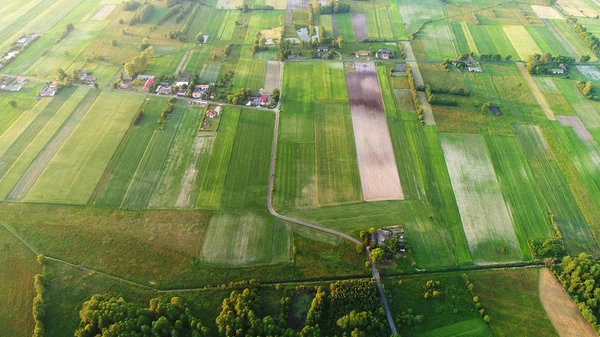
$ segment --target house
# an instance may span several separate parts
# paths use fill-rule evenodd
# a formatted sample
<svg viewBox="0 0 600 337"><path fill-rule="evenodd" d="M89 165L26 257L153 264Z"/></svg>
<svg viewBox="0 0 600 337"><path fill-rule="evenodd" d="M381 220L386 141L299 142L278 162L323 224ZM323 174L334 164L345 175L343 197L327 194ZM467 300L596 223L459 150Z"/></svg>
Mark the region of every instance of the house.
<svg viewBox="0 0 600 337"><path fill-rule="evenodd" d="M214 110L207 110L206 115L208 118L212 118L211 119L216 117L217 116L217 112Z"/></svg>
<svg viewBox="0 0 600 337"><path fill-rule="evenodd" d="M555 68L557 69L552 69L552 74L564 74L565 72L565 70L560 68Z"/></svg>
<svg viewBox="0 0 600 337"><path fill-rule="evenodd" d="M268 100L268 96L266 95L261 95L259 103L261 106L265 106L266 105Z"/></svg>
<svg viewBox="0 0 600 337"><path fill-rule="evenodd" d="M17 77L16 80L19 85L24 85L26 84L28 80L25 78L21 76L19 77Z"/></svg>
<svg viewBox="0 0 600 337"><path fill-rule="evenodd" d="M328 52L329 50L329 48L327 47L321 46L323 47L318 47L317 51L320 52Z"/></svg>
<svg viewBox="0 0 600 337"><path fill-rule="evenodd" d="M187 96L188 92L189 92L188 88L180 88L177 92L177 96Z"/></svg>
<svg viewBox="0 0 600 337"><path fill-rule="evenodd" d="M380 49L376 54L376 58L387 60L387 59L391 59L395 58L395 52L389 49L383 48L384 49Z"/></svg>
<svg viewBox="0 0 600 337"><path fill-rule="evenodd" d="M145 83L143 87L143 91L144 90L148 91L151 87L153 83L154 79L152 78L148 78Z"/></svg>
<svg viewBox="0 0 600 337"><path fill-rule="evenodd" d="M193 98L201 98L204 94L209 89L209 85L205 84L201 84L199 85L195 85L194 88L192 95Z"/></svg>
<svg viewBox="0 0 600 337"><path fill-rule="evenodd" d="M81 81L85 81L88 75L87 72L79 71L77 74L79 78Z"/></svg>
<svg viewBox="0 0 600 337"><path fill-rule="evenodd" d="M55 96L56 92L56 88L54 84L46 84L40 91L40 96L43 97L51 97Z"/></svg>
<svg viewBox="0 0 600 337"><path fill-rule="evenodd" d="M187 86L188 86L192 76L192 74L188 72L181 72L177 78L176 86L180 87L184 85Z"/></svg>
<svg viewBox="0 0 600 337"><path fill-rule="evenodd" d="M370 55L370 51L368 50L360 50L359 53L359 55L365 57L363 56L368 56Z"/></svg>
<svg viewBox="0 0 600 337"><path fill-rule="evenodd" d="M468 69L469 72L482 73L483 71L481 67L469 66Z"/></svg>
<svg viewBox="0 0 600 337"><path fill-rule="evenodd" d="M223 106L222 105L218 105L214 110L217 114L217 116L220 116L221 111Z"/></svg>

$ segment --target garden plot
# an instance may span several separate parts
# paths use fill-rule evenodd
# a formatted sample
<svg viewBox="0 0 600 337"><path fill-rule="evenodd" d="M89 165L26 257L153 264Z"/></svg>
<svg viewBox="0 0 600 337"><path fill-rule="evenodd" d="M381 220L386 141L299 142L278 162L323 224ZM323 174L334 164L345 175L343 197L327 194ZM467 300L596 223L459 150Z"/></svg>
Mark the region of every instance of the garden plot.
<svg viewBox="0 0 600 337"><path fill-rule="evenodd" d="M114 92L103 92L90 109L49 164L26 196L25 201L62 203L85 204L93 192L108 163L144 98L143 96Z"/></svg>
<svg viewBox="0 0 600 337"><path fill-rule="evenodd" d="M201 260L213 264L232 266L266 265L289 262L291 257L291 238L289 225L259 213L223 213L219 212L211 217L202 247Z"/></svg>
<svg viewBox="0 0 600 337"><path fill-rule="evenodd" d="M445 157L468 243L475 261L479 263L487 263L493 261L518 261L521 257L510 215L500 190L493 166L486 148L482 135L452 134L442 134L441 139Z"/></svg>
<svg viewBox="0 0 600 337"><path fill-rule="evenodd" d="M117 6L115 5L104 5L91 19L91 20L96 21L101 21L106 19L112 12Z"/></svg>
<svg viewBox="0 0 600 337"><path fill-rule="evenodd" d="M588 80L599 81L600 81L600 70L595 66L583 66L579 65L581 66L577 66L577 68Z"/></svg>
<svg viewBox="0 0 600 337"><path fill-rule="evenodd" d="M353 30L356 38L356 41L360 42L368 38L368 32L366 22L366 18L365 14L361 13L357 13L359 14L352 14L351 17Z"/></svg>
<svg viewBox="0 0 600 337"><path fill-rule="evenodd" d="M279 89L281 85L281 63L278 61L267 61L266 70L266 75L264 87L265 92L270 93L275 89Z"/></svg>
<svg viewBox="0 0 600 337"><path fill-rule="evenodd" d="M526 29L522 26L503 26L504 30L517 52L521 60L527 60L530 55L535 54L542 54L542 50L538 46L535 41L530 35Z"/></svg>
<svg viewBox="0 0 600 337"><path fill-rule="evenodd" d="M531 7L539 18L544 19L562 19L564 20L563 16L555 9L552 7L546 6L532 5Z"/></svg>
<svg viewBox="0 0 600 337"><path fill-rule="evenodd" d="M200 75L200 82L206 83L215 82L216 82L217 79L221 68L221 65L216 65L208 64L204 66Z"/></svg>
<svg viewBox="0 0 600 337"><path fill-rule="evenodd" d="M355 139L364 200L368 201L385 200L402 200L404 197L400 183L398 171L383 105L381 92L374 63L355 63L356 72L346 72L346 80Z"/></svg>
<svg viewBox="0 0 600 337"><path fill-rule="evenodd" d="M290 9L298 9L307 8L310 1L308 0L287 0L287 8Z"/></svg>

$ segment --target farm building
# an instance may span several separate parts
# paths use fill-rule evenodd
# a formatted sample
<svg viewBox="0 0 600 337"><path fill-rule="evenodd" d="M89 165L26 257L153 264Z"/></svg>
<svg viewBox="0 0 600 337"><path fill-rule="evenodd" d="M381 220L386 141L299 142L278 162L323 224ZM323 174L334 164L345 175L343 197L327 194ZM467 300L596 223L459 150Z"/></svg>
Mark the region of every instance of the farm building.
<svg viewBox="0 0 600 337"><path fill-rule="evenodd" d="M262 106L266 105L268 100L268 96L266 95L261 95L260 100L259 102L261 106Z"/></svg>
<svg viewBox="0 0 600 337"><path fill-rule="evenodd" d="M396 239L398 244L397 247L398 251L393 251L393 253L405 253L405 232L403 227L399 226L392 226L376 230L375 234L372 235L372 239L376 242L377 247L383 247L389 244L389 240Z"/></svg>
<svg viewBox="0 0 600 337"><path fill-rule="evenodd" d="M208 104L208 102L200 100L192 100L188 102L190 103L188 104L192 105L196 105L207 106Z"/></svg>
<svg viewBox="0 0 600 337"><path fill-rule="evenodd" d="M180 88L177 92L177 96L187 96L187 95L189 91L189 89L185 87L186 88Z"/></svg>
<svg viewBox="0 0 600 337"><path fill-rule="evenodd" d="M140 80L146 80L153 79L156 77L151 75L145 75L141 74L137 76L137 79Z"/></svg>
<svg viewBox="0 0 600 337"><path fill-rule="evenodd" d="M161 83L161 85L157 87L156 92L157 94L162 95L167 95L171 94L171 89L169 85L162 85Z"/></svg>
<svg viewBox="0 0 600 337"><path fill-rule="evenodd" d="M28 80L25 78L21 76L19 77L17 77L16 80L19 85L24 85L26 84Z"/></svg>
<svg viewBox="0 0 600 337"><path fill-rule="evenodd" d="M328 52L329 50L329 48L327 47L318 47L317 51L320 52Z"/></svg>
<svg viewBox="0 0 600 337"><path fill-rule="evenodd" d="M380 49L376 54L376 58L381 59L388 60L386 59L391 59L395 58L395 52L389 49L383 48L384 49Z"/></svg>
<svg viewBox="0 0 600 337"><path fill-rule="evenodd" d="M552 74L564 74L566 71L564 69L560 68L555 68L557 69L552 69Z"/></svg>
<svg viewBox="0 0 600 337"><path fill-rule="evenodd" d="M490 106L489 109L491 113L495 116L502 116L502 113L500 108L495 106Z"/></svg>
<svg viewBox="0 0 600 337"><path fill-rule="evenodd" d="M181 86L186 85L184 86L188 86L192 76L192 74L188 72L184 72L180 74L179 75L177 79L176 86L180 87Z"/></svg>
<svg viewBox="0 0 600 337"><path fill-rule="evenodd" d="M153 83L153 78L148 78L143 87L143 91L144 90L148 91L152 85Z"/></svg>

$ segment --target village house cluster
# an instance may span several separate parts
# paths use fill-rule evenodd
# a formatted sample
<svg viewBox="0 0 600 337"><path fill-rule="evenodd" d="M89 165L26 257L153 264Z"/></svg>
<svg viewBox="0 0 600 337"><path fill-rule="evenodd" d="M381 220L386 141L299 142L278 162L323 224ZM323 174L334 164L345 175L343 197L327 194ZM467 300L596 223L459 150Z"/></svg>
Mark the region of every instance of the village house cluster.
<svg viewBox="0 0 600 337"><path fill-rule="evenodd" d="M2 76L0 79L0 91L9 92L16 92L20 91L23 86L27 83L27 79L23 77L18 77Z"/></svg>
<svg viewBox="0 0 600 337"><path fill-rule="evenodd" d="M43 34L35 33L29 33L20 37L10 48L7 52L0 56L0 69L4 68L7 64L17 57L26 47L41 36Z"/></svg>

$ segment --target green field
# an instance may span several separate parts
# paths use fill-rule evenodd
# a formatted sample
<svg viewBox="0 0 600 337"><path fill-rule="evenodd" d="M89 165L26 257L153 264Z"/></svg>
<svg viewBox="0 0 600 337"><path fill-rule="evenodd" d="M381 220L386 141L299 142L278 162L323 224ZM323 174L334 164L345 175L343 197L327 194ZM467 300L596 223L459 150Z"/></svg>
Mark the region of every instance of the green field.
<svg viewBox="0 0 600 337"><path fill-rule="evenodd" d="M259 213L224 213L220 212L212 216L206 233L205 242L202 248L201 259L207 263L231 266L241 266L265 264L273 264L289 262L291 257L291 248L290 225Z"/></svg>
<svg viewBox="0 0 600 337"><path fill-rule="evenodd" d="M424 48L428 58L436 60L442 60L448 58L454 58L456 55L452 34L445 21L441 21L425 26L420 35L422 39Z"/></svg>
<svg viewBox="0 0 600 337"><path fill-rule="evenodd" d="M336 14L337 25L338 29L339 36L342 36L343 41L350 42L356 42L356 40L351 20L351 14Z"/></svg>
<svg viewBox="0 0 600 337"><path fill-rule="evenodd" d="M0 168L0 199L5 199L19 179L32 163L40 152L52 138L74 111L86 95L94 96L95 93L90 93L90 88L78 88L68 99L56 112L25 148L20 149L19 153L12 156L8 153L1 157L3 159Z"/></svg>
<svg viewBox="0 0 600 337"><path fill-rule="evenodd" d="M114 92L103 92L90 108L86 115L64 144L33 186L25 198L26 201L43 202L86 204L103 173L105 168L130 124L132 119L143 100L143 96L132 97L126 94ZM98 143L98 138L105 141Z"/></svg>
<svg viewBox="0 0 600 337"><path fill-rule="evenodd" d="M388 13L388 8L384 7L379 7L366 10L365 14L366 18L366 24L367 26L369 39L374 40L381 40L388 41L394 39L394 34L390 19Z"/></svg>
<svg viewBox="0 0 600 337"><path fill-rule="evenodd" d="M598 254L598 247L582 214L556 161L544 136L538 127L530 126L515 127L515 132L524 152L533 174L548 205L551 213L555 216L558 227L564 236L567 252L579 252L584 251L594 254Z"/></svg>
<svg viewBox="0 0 600 337"><path fill-rule="evenodd" d="M475 262L483 262L507 260L512 261L522 259L509 212L503 199L497 179L483 137L477 135L455 134L444 134L441 138L445 156L465 231Z"/></svg>
<svg viewBox="0 0 600 337"><path fill-rule="evenodd" d="M454 336L469 337L474 337L493 336L492 332L486 323L482 320L478 318L463 321L439 328L430 331L426 333L420 334L417 336L422 337L450 337Z"/></svg>
<svg viewBox="0 0 600 337"><path fill-rule="evenodd" d="M530 55L535 54L542 54L542 51L525 27L521 26L504 26L504 31L513 45L517 52L521 60L527 60Z"/></svg>

